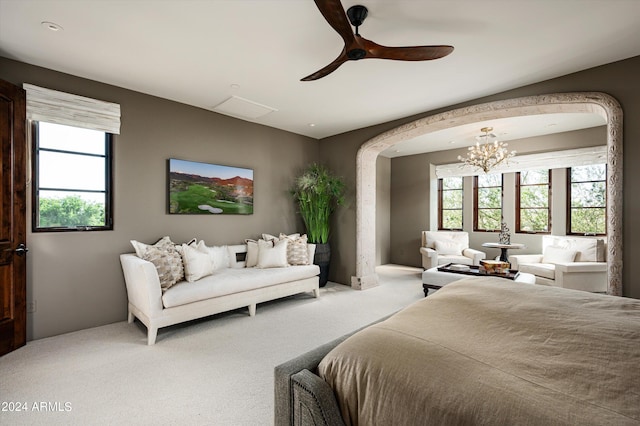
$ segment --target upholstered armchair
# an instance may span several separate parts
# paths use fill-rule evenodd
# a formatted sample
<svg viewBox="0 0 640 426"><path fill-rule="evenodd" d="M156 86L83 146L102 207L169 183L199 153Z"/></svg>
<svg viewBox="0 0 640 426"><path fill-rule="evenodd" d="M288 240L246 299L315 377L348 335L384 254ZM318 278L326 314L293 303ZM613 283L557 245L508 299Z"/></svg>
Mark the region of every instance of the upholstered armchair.
<svg viewBox="0 0 640 426"><path fill-rule="evenodd" d="M479 265L479 261L486 258L486 253L473 249L469 248L469 237L467 232L457 231L422 231L422 241L420 251L422 258L422 265L424 269L428 269L450 263L454 263L470 265Z"/></svg>
<svg viewBox="0 0 640 426"><path fill-rule="evenodd" d="M542 236L542 254L510 255L511 268L536 275L536 284L540 284L594 292L607 292L607 267L605 243L603 239L575 237Z"/></svg>

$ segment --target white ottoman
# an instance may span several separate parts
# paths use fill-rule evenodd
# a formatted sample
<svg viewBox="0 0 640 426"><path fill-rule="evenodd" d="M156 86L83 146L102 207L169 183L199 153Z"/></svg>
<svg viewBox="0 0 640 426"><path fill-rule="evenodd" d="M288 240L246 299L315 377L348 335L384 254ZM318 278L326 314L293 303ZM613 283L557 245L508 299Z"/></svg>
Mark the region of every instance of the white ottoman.
<svg viewBox="0 0 640 426"><path fill-rule="evenodd" d="M472 275L449 272L443 272L438 270L438 267L434 267L423 272L422 275L423 289L426 297L428 293L429 289L437 290L449 283L462 279L469 278L477 278ZM520 272L516 278L512 281L528 284L536 284L535 275L528 273Z"/></svg>

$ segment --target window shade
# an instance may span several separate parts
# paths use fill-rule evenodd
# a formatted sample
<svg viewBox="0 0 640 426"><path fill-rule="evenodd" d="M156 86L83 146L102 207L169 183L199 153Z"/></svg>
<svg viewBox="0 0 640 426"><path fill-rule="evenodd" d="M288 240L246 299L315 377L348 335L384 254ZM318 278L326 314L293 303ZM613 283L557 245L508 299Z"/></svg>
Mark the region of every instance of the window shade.
<svg viewBox="0 0 640 426"><path fill-rule="evenodd" d="M48 89L25 83L23 87L26 92L26 105L27 119L96 130L114 134L120 134L120 104L102 101Z"/></svg>
<svg viewBox="0 0 640 426"><path fill-rule="evenodd" d="M572 167L597 164L602 164L607 162L607 146L597 146L593 147L549 152L545 153L518 155L509 160L508 164L502 164L492 169L489 173L507 173L521 171L541 169L550 169ZM462 162L452 164L435 165L435 173L438 178L459 176L471 176L484 173L475 167L465 166Z"/></svg>

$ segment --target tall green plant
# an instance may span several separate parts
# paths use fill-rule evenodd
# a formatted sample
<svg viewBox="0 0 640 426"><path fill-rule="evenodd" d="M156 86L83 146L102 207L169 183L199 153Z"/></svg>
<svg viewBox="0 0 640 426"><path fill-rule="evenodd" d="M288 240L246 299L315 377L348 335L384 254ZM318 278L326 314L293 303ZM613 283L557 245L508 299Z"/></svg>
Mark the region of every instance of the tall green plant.
<svg viewBox="0 0 640 426"><path fill-rule="evenodd" d="M326 167L317 163L313 163L308 166L296 180L292 193L298 204L299 210L305 224L308 238L310 243L327 243L329 235L330 221L330 216L337 206L343 203L345 185L341 178L332 175Z"/></svg>

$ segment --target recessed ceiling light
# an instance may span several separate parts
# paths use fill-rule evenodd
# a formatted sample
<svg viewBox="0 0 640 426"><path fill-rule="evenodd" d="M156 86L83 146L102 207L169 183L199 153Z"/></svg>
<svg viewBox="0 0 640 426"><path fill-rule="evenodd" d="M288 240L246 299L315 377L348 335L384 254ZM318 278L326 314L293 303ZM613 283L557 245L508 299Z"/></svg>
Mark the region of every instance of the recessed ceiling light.
<svg viewBox="0 0 640 426"><path fill-rule="evenodd" d="M317 125L314 123L309 123L308 126L310 127L314 127Z"/></svg>
<svg viewBox="0 0 640 426"><path fill-rule="evenodd" d="M60 31L64 30L63 29L61 26L55 23L47 21L43 21L42 23L41 21L41 25L50 30L55 32Z"/></svg>
<svg viewBox="0 0 640 426"><path fill-rule="evenodd" d="M455 140L451 140L450 142L449 140L449 144L454 144L457 142Z"/></svg>

